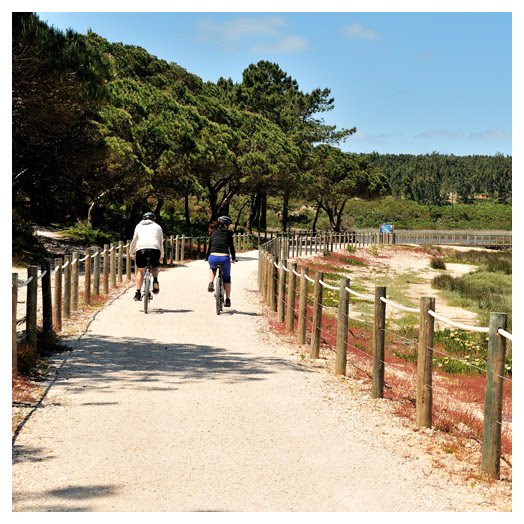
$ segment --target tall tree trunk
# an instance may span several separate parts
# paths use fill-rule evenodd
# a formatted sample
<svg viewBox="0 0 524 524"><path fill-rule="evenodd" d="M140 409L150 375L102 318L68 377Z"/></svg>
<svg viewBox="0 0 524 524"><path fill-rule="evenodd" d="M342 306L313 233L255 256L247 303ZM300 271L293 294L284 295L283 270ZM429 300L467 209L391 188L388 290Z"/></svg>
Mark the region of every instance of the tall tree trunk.
<svg viewBox="0 0 524 524"><path fill-rule="evenodd" d="M336 233L341 231L341 226L343 214L347 200L345 200L341 205L340 209L336 212L336 224L335 229Z"/></svg>
<svg viewBox="0 0 524 524"><path fill-rule="evenodd" d="M321 207L320 204L317 204L316 212L315 215L314 220L312 225L312 229L313 233L316 233L316 227L319 216L320 211Z"/></svg>
<svg viewBox="0 0 524 524"><path fill-rule="evenodd" d="M160 213L164 203L164 199L163 198L159 198L157 201L157 204L155 208L154 212L157 218L157 220L160 215Z"/></svg>
<svg viewBox="0 0 524 524"><path fill-rule="evenodd" d="M87 220L88 224L93 228L95 225L95 216L96 210L99 206L96 200L94 200L90 205L88 209Z"/></svg>
<svg viewBox="0 0 524 524"><path fill-rule="evenodd" d="M185 219L185 223L188 228L191 226L190 216L189 203L189 196L187 192L184 196L184 203Z"/></svg>
<svg viewBox="0 0 524 524"><path fill-rule="evenodd" d="M257 194L252 195L250 199L250 211L247 225L249 233L252 233L253 227L257 222L257 218L259 217L260 207L260 197L259 193L255 193Z"/></svg>
<svg viewBox="0 0 524 524"><path fill-rule="evenodd" d="M136 225L139 221L139 216L140 212L143 208L143 201L137 201L139 202L134 202L132 206L125 224L125 235L127 239L131 239L134 233L134 228L135 230Z"/></svg>
<svg viewBox="0 0 524 524"><path fill-rule="evenodd" d="M268 229L267 228L267 193L264 191L261 195L259 218L259 229L264 230Z"/></svg>
<svg viewBox="0 0 524 524"><path fill-rule="evenodd" d="M241 216L245 208L250 201L248 200L246 200L246 202L242 204L239 211L238 212L234 227L234 232L236 232L240 223Z"/></svg>

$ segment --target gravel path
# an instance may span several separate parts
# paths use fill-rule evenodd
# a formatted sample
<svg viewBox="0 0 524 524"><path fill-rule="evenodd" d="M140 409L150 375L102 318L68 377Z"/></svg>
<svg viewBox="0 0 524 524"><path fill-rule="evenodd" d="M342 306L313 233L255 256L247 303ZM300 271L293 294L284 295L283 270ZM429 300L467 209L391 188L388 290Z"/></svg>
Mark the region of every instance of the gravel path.
<svg viewBox="0 0 524 524"><path fill-rule="evenodd" d="M99 313L81 339L74 343L44 401L25 424L15 442L13 472L13 511L20 511L388 511L498 511L484 491L449 481L432 469L430 457L423 453L408 456L386 444L389 429L378 411L360 399L340 394L336 378L301 361L294 352L267 332L256 289L256 252L244 253L233 267L233 306L222 315L215 315L212 294L207 292L207 265L201 260L160 273L161 293L151 302L152 312L146 316L132 299L132 288Z"/></svg>

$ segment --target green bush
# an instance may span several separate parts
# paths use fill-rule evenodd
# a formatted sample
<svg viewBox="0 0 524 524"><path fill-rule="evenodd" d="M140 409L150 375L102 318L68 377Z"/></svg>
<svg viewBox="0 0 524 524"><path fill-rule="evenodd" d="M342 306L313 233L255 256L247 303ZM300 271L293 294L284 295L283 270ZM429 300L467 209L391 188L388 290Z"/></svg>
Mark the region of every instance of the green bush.
<svg viewBox="0 0 524 524"><path fill-rule="evenodd" d="M441 257L434 256L433 258L432 256L430 263L430 267L434 269L439 269L444 270L446 269L446 265L444 259Z"/></svg>
<svg viewBox="0 0 524 524"><path fill-rule="evenodd" d="M81 222L64 230L63 233L78 241L101 245L117 241L111 235L93 227L87 222Z"/></svg>

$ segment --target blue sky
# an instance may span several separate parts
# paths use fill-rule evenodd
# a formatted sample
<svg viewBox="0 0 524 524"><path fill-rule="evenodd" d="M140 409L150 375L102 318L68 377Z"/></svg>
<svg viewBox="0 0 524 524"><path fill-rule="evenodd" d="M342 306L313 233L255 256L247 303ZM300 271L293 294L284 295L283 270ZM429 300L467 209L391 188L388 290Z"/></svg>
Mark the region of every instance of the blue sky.
<svg viewBox="0 0 524 524"><path fill-rule="evenodd" d="M141 46L155 56L180 65L205 80L216 81L220 76L238 81L247 66L260 60L275 62L298 82L303 91L328 87L335 99L335 110L323 115L325 122L341 128L357 127L357 133L340 146L347 151L364 152L425 154L435 151L454 155L512 153L512 12L234 12L154 12L150 12L38 12L40 18L59 29L71 28L83 34L89 29L111 41Z"/></svg>

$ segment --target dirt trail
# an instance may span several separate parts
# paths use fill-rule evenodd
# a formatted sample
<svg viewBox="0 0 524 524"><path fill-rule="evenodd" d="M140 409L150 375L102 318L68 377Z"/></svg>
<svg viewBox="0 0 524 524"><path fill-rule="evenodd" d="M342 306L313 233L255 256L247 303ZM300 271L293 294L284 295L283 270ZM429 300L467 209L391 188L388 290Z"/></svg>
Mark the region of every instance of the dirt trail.
<svg viewBox="0 0 524 524"><path fill-rule="evenodd" d="M256 290L256 252L244 253L233 269L233 307L220 316L215 315L212 295L207 292L207 266L202 260L161 272L161 293L153 299L151 315L144 315L129 290L100 312L62 363L45 400L24 425L14 444L13 511L19 511L366 511L512 511L509 499L497 499L491 487L481 482L456 482L434 467L431 458L423 449L409 446L414 433L373 408L377 402L354 395L333 376L301 361L297 353L268 333Z"/></svg>

